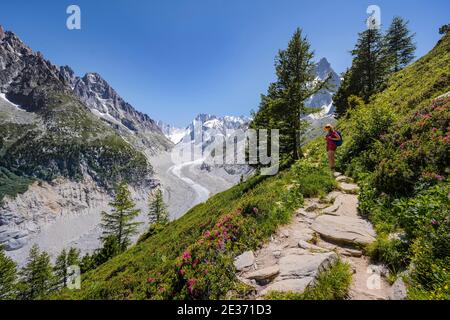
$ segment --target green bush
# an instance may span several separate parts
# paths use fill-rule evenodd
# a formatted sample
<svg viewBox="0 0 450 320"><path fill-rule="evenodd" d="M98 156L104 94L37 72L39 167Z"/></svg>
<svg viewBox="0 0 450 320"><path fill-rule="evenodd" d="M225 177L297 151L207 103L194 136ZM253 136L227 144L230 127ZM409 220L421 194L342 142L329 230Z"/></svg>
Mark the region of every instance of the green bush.
<svg viewBox="0 0 450 320"><path fill-rule="evenodd" d="M302 293L297 293L289 292L285 293L281 292L270 292L265 298L269 300L341 300L347 297L349 288L352 280L352 274L350 265L339 260L327 270L321 272L317 278L315 283L313 286L309 287Z"/></svg>

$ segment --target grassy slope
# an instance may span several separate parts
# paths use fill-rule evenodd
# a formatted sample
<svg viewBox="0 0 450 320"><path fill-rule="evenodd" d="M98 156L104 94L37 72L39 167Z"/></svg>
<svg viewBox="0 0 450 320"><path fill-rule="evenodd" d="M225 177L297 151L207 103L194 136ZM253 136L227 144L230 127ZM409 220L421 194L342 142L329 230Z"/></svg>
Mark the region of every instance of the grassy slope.
<svg viewBox="0 0 450 320"><path fill-rule="evenodd" d="M232 262L234 256L247 249L253 249L273 233L278 225L287 223L295 210L303 203L303 196L321 195L331 190L335 183L326 167L324 160L317 160L323 152L322 141L310 144L309 159L302 161L272 177L254 176L247 181L212 197L205 203L196 206L179 219L171 223L162 231L149 237L96 269L84 275L81 291L64 291L60 297L74 299L162 299L217 298L224 297L229 290L237 290ZM192 278L195 283L189 282Z"/></svg>
<svg viewBox="0 0 450 320"><path fill-rule="evenodd" d="M450 276L446 270L450 262L450 243L447 238L450 231L449 171L450 155L450 98L434 99L450 91L450 35L446 34L432 51L405 69L397 73L390 78L386 89L373 97L368 105L360 105L350 111L348 117L340 120L339 125L346 137L345 144L340 150L338 163L347 173L358 179L362 188L360 196L360 210L372 220L378 232L378 240L372 249L373 256L387 264L395 274L414 264L416 268L409 268L410 276L406 279L410 286L409 290L410 298L450 299Z"/></svg>

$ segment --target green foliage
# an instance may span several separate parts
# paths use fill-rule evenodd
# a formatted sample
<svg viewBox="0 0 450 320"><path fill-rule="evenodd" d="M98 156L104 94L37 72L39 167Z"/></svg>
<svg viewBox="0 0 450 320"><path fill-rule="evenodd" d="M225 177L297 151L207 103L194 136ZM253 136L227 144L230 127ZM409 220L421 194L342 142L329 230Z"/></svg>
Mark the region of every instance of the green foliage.
<svg viewBox="0 0 450 320"><path fill-rule="evenodd" d="M162 233L159 228L150 230L136 245L83 275L82 289L76 292L65 290L58 298L85 299L204 299L223 298L231 291L237 291L238 296L244 290L235 277L233 258L245 250L253 250L277 230L279 225L288 223L295 211L303 202L303 192L308 196L318 196L332 189L335 182L327 166L323 154L323 142L319 140L305 147L305 152L308 156L289 167L283 164L281 172L275 176L253 176L230 189L214 196L193 208L180 218L165 225ZM303 184L312 182L316 177L319 182L307 187Z"/></svg>
<svg viewBox="0 0 450 320"><path fill-rule="evenodd" d="M392 22L384 37L378 29L369 29L360 33L357 43L351 52L353 57L352 66L343 75L343 80L341 85L334 97L333 100L336 107L336 111L339 116L345 116L348 110L352 109L354 101L349 100L351 96L356 96L362 98L366 104L373 95L383 90L392 74L401 70L413 60L416 47L413 42L414 34L411 34L407 26L408 22L399 17L394 17Z"/></svg>
<svg viewBox="0 0 450 320"><path fill-rule="evenodd" d="M102 238L103 241L107 240L111 241L111 237L115 238L120 252L124 252L130 243L130 238L137 233L137 229L140 223L132 221L139 215L140 209L135 209L135 205L132 200L130 191L125 183L121 183L117 189L115 199L110 204L113 208L111 213L102 212L102 223L101 225L103 229Z"/></svg>
<svg viewBox="0 0 450 320"><path fill-rule="evenodd" d="M378 234L376 242L370 246L369 252L375 259L383 261L395 274L408 267L407 281L409 297L415 299L448 299L448 269L450 253L448 237L450 230L448 163L450 155L450 118L449 97L443 94L450 91L450 37L447 33L432 51L411 65L390 77L385 90L371 97L369 104L361 104L348 112L347 118L340 120L339 125L346 134L346 143L342 148L338 158L340 169L357 178L360 186L359 207L361 213L365 215L373 222Z"/></svg>
<svg viewBox="0 0 450 320"><path fill-rule="evenodd" d="M29 178L17 175L11 172L7 168L0 167L0 203L6 195L14 198L17 194L24 193L28 188L28 187L34 180Z"/></svg>
<svg viewBox="0 0 450 320"><path fill-rule="evenodd" d="M65 286L73 275L68 268L71 266L78 265L80 264L80 251L75 248L70 248L68 253L64 248L61 253L57 256L54 268L55 279L55 283L57 288L61 288Z"/></svg>
<svg viewBox="0 0 450 320"><path fill-rule="evenodd" d="M19 271L20 280L18 285L19 295L20 299L27 300L44 299L53 289L54 281L53 268L50 261L50 256L45 252L40 252L38 246L34 245L30 250L26 266Z"/></svg>
<svg viewBox="0 0 450 320"><path fill-rule="evenodd" d="M352 274L350 265L339 260L328 269L323 271L319 274L315 283L313 286L307 288L303 293L283 292L270 292L265 298L269 300L342 300L346 298L352 281Z"/></svg>
<svg viewBox="0 0 450 320"><path fill-rule="evenodd" d="M159 188L153 198L154 199L149 199L149 210L148 215L150 224L158 223L159 224L166 224L169 220L167 209L163 199L163 195L161 190Z"/></svg>
<svg viewBox="0 0 450 320"><path fill-rule="evenodd" d="M0 300L11 300L16 298L17 290L17 266L15 262L10 258L5 255L4 250L2 246L0 246Z"/></svg>
<svg viewBox="0 0 450 320"><path fill-rule="evenodd" d="M385 37L386 57L390 66L391 72L398 72L409 64L414 58L414 54L416 47L413 41L415 34L411 34L407 26L409 22L404 20L400 17L394 17L392 22L389 28L386 33Z"/></svg>

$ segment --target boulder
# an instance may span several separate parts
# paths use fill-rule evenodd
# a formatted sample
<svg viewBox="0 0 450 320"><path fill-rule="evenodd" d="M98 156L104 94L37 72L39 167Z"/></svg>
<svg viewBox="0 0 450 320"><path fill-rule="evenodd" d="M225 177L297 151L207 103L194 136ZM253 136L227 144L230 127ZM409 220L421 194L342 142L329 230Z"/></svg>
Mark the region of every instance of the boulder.
<svg viewBox="0 0 450 320"><path fill-rule="evenodd" d="M350 183L341 182L339 185L339 188L344 192L354 194L358 193L359 189L359 188L356 184Z"/></svg>
<svg viewBox="0 0 450 320"><path fill-rule="evenodd" d="M277 266L273 266L258 270L250 273L245 276L248 279L253 279L257 281L269 280L272 279L278 275L279 271L279 267Z"/></svg>
<svg viewBox="0 0 450 320"><path fill-rule="evenodd" d="M394 283L391 288L392 292L390 296L389 297L390 300L406 300L407 298L407 289L405 284L401 277L399 277Z"/></svg>
<svg viewBox="0 0 450 320"><path fill-rule="evenodd" d="M237 271L241 271L251 266L255 263L255 257L253 251L247 251L242 254L236 257L234 261L234 265L237 270Z"/></svg>
<svg viewBox="0 0 450 320"><path fill-rule="evenodd" d="M337 255L333 252L328 253L312 253L300 255L289 255L281 258L279 262L280 273L277 279L281 280L292 279L298 279L308 277L316 278L317 273L325 269L332 263L337 260Z"/></svg>
<svg viewBox="0 0 450 320"><path fill-rule="evenodd" d="M321 215L316 219L312 225L312 229L321 235L325 239L334 243L354 245L366 245L372 243L375 239L376 234L371 225L366 221L358 217L342 216Z"/></svg>
<svg viewBox="0 0 450 320"><path fill-rule="evenodd" d="M303 240L300 240L298 243L298 247L302 248L302 249L314 251L322 252L326 252L330 251L326 249L315 245L307 242Z"/></svg>
<svg viewBox="0 0 450 320"><path fill-rule="evenodd" d="M290 279L278 281L271 284L261 291L260 295L262 296L266 295L270 292L288 292L301 293L314 281L314 277L306 277L299 279Z"/></svg>

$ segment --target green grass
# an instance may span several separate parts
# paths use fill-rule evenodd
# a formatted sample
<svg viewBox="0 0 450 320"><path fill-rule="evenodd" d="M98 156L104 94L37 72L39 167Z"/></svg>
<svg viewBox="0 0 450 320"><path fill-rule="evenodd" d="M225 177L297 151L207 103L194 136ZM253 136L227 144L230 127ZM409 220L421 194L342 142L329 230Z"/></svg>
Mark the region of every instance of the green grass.
<svg viewBox="0 0 450 320"><path fill-rule="evenodd" d="M331 191L335 186L335 182L326 165L322 140L309 145L309 158L295 163L292 167L283 169L277 176L256 176L226 191L211 197L208 201L193 208L179 219L170 223L163 230L144 239L123 253L83 276L82 289L78 291L65 291L57 298L70 299L211 299L224 298L228 292L240 286L234 275L233 257L246 250L254 249L269 238L280 225L288 223L296 209L302 205L304 197L317 196ZM226 238L224 227L231 238L225 241L223 247L218 245L220 240ZM189 279L196 279L191 293L189 287ZM188 252L191 257L182 259L183 252ZM206 231L210 232L211 236L205 236Z"/></svg>
<svg viewBox="0 0 450 320"><path fill-rule="evenodd" d="M349 264L339 260L328 269L321 272L318 276L314 285L306 289L303 293L285 292L270 292L265 298L269 300L341 300L347 297L352 278L352 272Z"/></svg>
<svg viewBox="0 0 450 320"><path fill-rule="evenodd" d="M27 187L36 180L29 178L16 175L5 168L0 167L0 203L2 202L3 198L7 195L11 197L15 197L18 193L19 194L23 193L29 188Z"/></svg>

